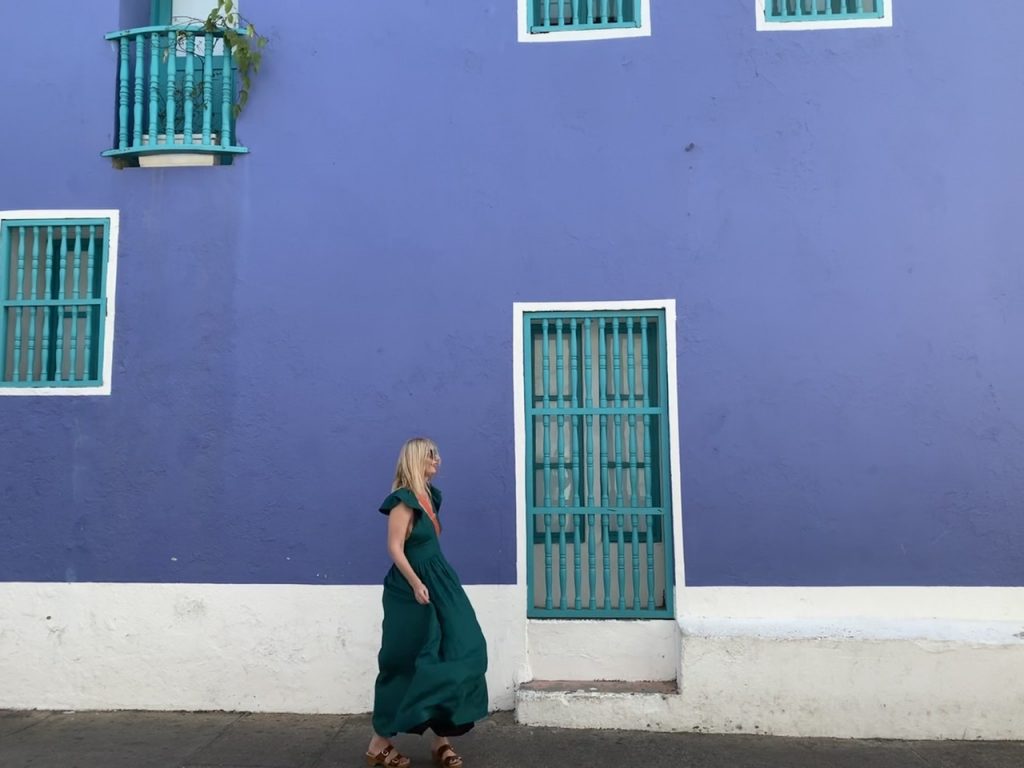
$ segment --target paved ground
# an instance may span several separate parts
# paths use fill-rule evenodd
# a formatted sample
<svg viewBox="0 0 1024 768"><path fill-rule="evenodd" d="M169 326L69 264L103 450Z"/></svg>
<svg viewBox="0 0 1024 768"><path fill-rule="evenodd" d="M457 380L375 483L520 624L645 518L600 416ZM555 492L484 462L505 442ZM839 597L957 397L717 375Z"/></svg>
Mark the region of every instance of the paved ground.
<svg viewBox="0 0 1024 768"><path fill-rule="evenodd" d="M362 757L368 738L369 716L321 716L220 713L65 713L0 711L0 768L337 768L365 765ZM689 768L1024 768L1024 742L924 742L862 741L684 734L651 734L622 731L577 731L518 726L507 712L488 719L457 742L468 768L542 768L567 766ZM427 740L416 737L399 737L397 744L419 766L430 766Z"/></svg>

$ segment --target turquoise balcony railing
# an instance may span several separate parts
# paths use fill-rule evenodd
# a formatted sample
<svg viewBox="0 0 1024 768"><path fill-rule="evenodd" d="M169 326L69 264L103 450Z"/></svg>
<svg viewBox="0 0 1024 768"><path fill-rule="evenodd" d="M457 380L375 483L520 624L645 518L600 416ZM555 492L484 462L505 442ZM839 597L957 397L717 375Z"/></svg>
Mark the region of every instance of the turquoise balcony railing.
<svg viewBox="0 0 1024 768"><path fill-rule="evenodd" d="M222 33L206 31L199 25L146 27L110 33L106 37L118 44L116 146L102 153L130 165L230 163L234 155L249 151L237 142L234 123L235 81L231 50L224 44Z"/></svg>
<svg viewBox="0 0 1024 768"><path fill-rule="evenodd" d="M640 26L640 0L530 0L528 5L529 13L529 28L531 33L563 32L604 29Z"/></svg>
<svg viewBox="0 0 1024 768"><path fill-rule="evenodd" d="M810 21L845 20L884 17L884 0L766 0L766 20L777 22Z"/></svg>

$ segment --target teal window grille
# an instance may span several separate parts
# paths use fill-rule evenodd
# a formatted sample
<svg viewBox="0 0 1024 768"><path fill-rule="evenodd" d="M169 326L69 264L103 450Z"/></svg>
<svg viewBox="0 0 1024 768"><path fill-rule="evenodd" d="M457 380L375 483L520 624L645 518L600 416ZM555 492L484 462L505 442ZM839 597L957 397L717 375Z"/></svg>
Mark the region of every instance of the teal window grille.
<svg viewBox="0 0 1024 768"><path fill-rule="evenodd" d="M668 435L667 361L664 311L545 312L527 313L524 318L524 364L526 403L526 497L528 541L528 616L538 618L671 618L673 610L673 567Z"/></svg>
<svg viewBox="0 0 1024 768"><path fill-rule="evenodd" d="M881 18L885 17L885 0L765 0L765 16L768 21L777 22L846 20Z"/></svg>
<svg viewBox="0 0 1024 768"><path fill-rule="evenodd" d="M108 298L106 294L110 223L108 219L60 219L56 220L4 220L0 228L0 387L97 387L103 384L103 351Z"/></svg>
<svg viewBox="0 0 1024 768"><path fill-rule="evenodd" d="M641 0L528 0L529 28L530 33L541 33L637 27L641 26Z"/></svg>
<svg viewBox="0 0 1024 768"><path fill-rule="evenodd" d="M136 165L143 156L181 153L207 155L224 164L230 164L235 155L249 151L238 142L233 108L236 92L236 69L230 49L223 44L221 31L205 32L199 19L180 24L173 18L171 0L151 0L151 26L112 32L105 37L117 44L117 101L115 115L116 146L101 153L123 164Z"/></svg>

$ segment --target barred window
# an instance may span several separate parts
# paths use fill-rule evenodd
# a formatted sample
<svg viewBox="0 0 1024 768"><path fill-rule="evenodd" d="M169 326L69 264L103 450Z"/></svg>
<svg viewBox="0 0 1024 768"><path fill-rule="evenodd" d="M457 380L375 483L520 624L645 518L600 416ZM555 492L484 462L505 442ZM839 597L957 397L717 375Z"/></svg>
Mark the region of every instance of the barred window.
<svg viewBox="0 0 1024 768"><path fill-rule="evenodd" d="M111 328L108 323L112 286L110 264L111 219L95 217L71 218L28 217L6 218L0 213L0 391L9 395L14 390L103 388L106 382L104 368Z"/></svg>

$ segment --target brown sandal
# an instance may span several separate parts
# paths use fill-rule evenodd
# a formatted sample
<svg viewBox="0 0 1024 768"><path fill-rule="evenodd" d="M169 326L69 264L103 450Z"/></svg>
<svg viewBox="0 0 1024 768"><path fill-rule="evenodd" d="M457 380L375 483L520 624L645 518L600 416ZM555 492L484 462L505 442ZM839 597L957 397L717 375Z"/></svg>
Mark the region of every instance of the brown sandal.
<svg viewBox="0 0 1024 768"><path fill-rule="evenodd" d="M462 757L456 753L454 749L450 743L445 743L432 752L434 764L440 768L460 768L463 764ZM442 757L446 752L451 753L446 756Z"/></svg>
<svg viewBox="0 0 1024 768"><path fill-rule="evenodd" d="M397 751L393 745L390 744L375 755L369 752L366 753L366 761L368 766L383 766L386 768L407 768L411 765L411 760Z"/></svg>

